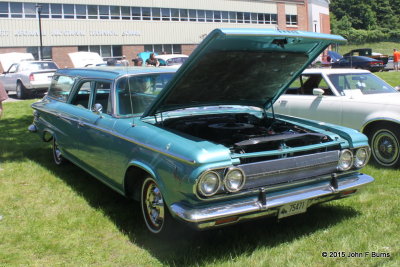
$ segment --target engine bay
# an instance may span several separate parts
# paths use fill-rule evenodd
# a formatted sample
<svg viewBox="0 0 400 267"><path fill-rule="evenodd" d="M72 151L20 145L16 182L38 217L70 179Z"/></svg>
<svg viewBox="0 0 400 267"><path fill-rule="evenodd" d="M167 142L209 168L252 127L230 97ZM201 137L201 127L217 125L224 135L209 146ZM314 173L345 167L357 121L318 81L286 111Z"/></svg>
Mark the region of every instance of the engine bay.
<svg viewBox="0 0 400 267"><path fill-rule="evenodd" d="M232 153L246 153L271 150L282 149L289 147L298 147L332 141L328 136L320 133L313 132L302 127L272 118L260 118L252 114L244 113L236 114L217 114L175 118L167 119L156 124L159 126L173 131L178 134L180 133L224 145L230 149Z"/></svg>

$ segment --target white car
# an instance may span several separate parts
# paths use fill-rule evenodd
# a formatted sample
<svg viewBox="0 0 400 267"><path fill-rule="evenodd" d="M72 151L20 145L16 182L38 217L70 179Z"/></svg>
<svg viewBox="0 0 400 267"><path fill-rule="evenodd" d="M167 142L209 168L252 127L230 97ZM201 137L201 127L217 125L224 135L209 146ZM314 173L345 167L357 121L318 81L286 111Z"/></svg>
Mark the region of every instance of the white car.
<svg viewBox="0 0 400 267"><path fill-rule="evenodd" d="M59 68L55 62L49 61L22 61L20 62L11 64L7 71L3 72L0 76L0 81L3 85L6 91L16 91L17 98L22 99L26 98L28 96L33 92L46 92L51 82L52 77L56 70Z"/></svg>
<svg viewBox="0 0 400 267"><path fill-rule="evenodd" d="M274 105L274 111L278 113L311 119L340 125L356 129L368 136L374 160L381 166L390 167L400 167L400 93L384 81L367 70L345 69L306 69L301 76L294 81Z"/></svg>
<svg viewBox="0 0 400 267"><path fill-rule="evenodd" d="M158 60L160 64L160 66L179 66L183 64L188 58L188 56L183 54L165 54L163 55L157 55L156 57Z"/></svg>

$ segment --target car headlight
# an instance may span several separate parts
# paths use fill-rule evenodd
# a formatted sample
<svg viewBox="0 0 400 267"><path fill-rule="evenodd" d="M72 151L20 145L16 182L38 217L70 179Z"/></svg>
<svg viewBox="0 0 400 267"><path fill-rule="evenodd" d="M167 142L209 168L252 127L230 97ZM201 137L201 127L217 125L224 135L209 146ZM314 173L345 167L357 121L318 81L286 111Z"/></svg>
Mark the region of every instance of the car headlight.
<svg viewBox="0 0 400 267"><path fill-rule="evenodd" d="M226 174L225 176L224 183L226 190L230 192L236 192L240 190L243 186L245 182L245 177L241 169L235 168L230 168Z"/></svg>
<svg viewBox="0 0 400 267"><path fill-rule="evenodd" d="M204 196L211 196L215 194L218 190L220 186L220 178L218 174L217 173L212 171L209 171L202 174L198 183L198 191Z"/></svg>
<svg viewBox="0 0 400 267"><path fill-rule="evenodd" d="M340 152L338 165L338 169L342 171L344 171L348 170L352 167L353 163L353 154L350 150L346 149Z"/></svg>
<svg viewBox="0 0 400 267"><path fill-rule="evenodd" d="M370 154L369 149L369 147L358 148L355 154L354 161L354 165L356 168L360 168L365 166L368 162Z"/></svg>

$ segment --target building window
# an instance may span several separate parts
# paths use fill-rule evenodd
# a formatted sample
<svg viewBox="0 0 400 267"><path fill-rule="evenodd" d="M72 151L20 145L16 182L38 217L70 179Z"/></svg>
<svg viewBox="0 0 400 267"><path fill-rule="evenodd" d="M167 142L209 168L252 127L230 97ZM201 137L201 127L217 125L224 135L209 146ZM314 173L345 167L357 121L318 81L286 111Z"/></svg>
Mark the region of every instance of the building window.
<svg viewBox="0 0 400 267"><path fill-rule="evenodd" d="M98 11L98 6L96 5L88 5L87 9L88 13L88 18L91 19L98 19L99 12Z"/></svg>
<svg viewBox="0 0 400 267"><path fill-rule="evenodd" d="M88 52L93 52L97 53L104 58L111 58L118 57L122 57L122 46L114 45L116 46L102 45L104 46L97 45L99 46L78 46L78 51L81 52L81 51Z"/></svg>
<svg viewBox="0 0 400 267"><path fill-rule="evenodd" d="M159 8L152 8L152 19L156 21L162 20L161 19L161 9Z"/></svg>
<svg viewBox="0 0 400 267"><path fill-rule="evenodd" d="M286 15L286 24L289 25L297 25L297 15Z"/></svg>
<svg viewBox="0 0 400 267"><path fill-rule="evenodd" d="M9 6L7 2L0 2L0 17L7 18L9 14Z"/></svg>
<svg viewBox="0 0 400 267"><path fill-rule="evenodd" d="M214 22L221 22L221 12L219 11L214 11Z"/></svg>
<svg viewBox="0 0 400 267"><path fill-rule="evenodd" d="M180 9L180 20L183 21L188 21L188 10L186 9Z"/></svg>
<svg viewBox="0 0 400 267"><path fill-rule="evenodd" d="M229 21L229 13L227 11L223 11L221 12L222 22L224 23L228 23Z"/></svg>
<svg viewBox="0 0 400 267"><path fill-rule="evenodd" d="M79 19L86 19L87 17L86 5L75 5L76 13L76 18Z"/></svg>
<svg viewBox="0 0 400 267"><path fill-rule="evenodd" d="M10 8L11 18L22 18L22 3L17 3L11 2L10 4Z"/></svg>
<svg viewBox="0 0 400 267"><path fill-rule="evenodd" d="M74 5L70 4L63 4L63 7L64 19L74 19Z"/></svg>
<svg viewBox="0 0 400 267"><path fill-rule="evenodd" d="M141 20L141 8L139 7L133 7L131 8L132 18L134 20Z"/></svg>
<svg viewBox="0 0 400 267"><path fill-rule="evenodd" d="M52 47L46 46L44 46L42 50L43 52L42 59L47 60L52 60ZM39 53L40 47L27 47L27 53L31 53L33 56L35 60L39 60Z"/></svg>
<svg viewBox="0 0 400 267"><path fill-rule="evenodd" d="M181 45L179 45L173 44L175 45L169 44L164 44L160 45L144 45L144 51L149 52L153 52L159 54L165 53L168 54L181 54L182 52L182 50Z"/></svg>
<svg viewBox="0 0 400 267"><path fill-rule="evenodd" d="M243 13L242 12L238 12L236 13L237 19L237 23L243 23L244 19L243 18Z"/></svg>
<svg viewBox="0 0 400 267"><path fill-rule="evenodd" d="M206 22L213 22L213 11L207 11L209 10L205 11L206 17Z"/></svg>
<svg viewBox="0 0 400 267"><path fill-rule="evenodd" d="M116 19L119 20L120 18L120 6L110 6L111 19L116 20Z"/></svg>
<svg viewBox="0 0 400 267"><path fill-rule="evenodd" d="M180 14L179 9L171 9L171 20L174 21L179 21L180 17Z"/></svg>
<svg viewBox="0 0 400 267"><path fill-rule="evenodd" d="M151 18L151 11L150 13L151 9L149 8L143 8L145 7L141 8L142 12L142 19L145 20L150 20Z"/></svg>
<svg viewBox="0 0 400 267"><path fill-rule="evenodd" d="M25 18L36 18L36 8L34 3L24 3L24 12Z"/></svg>
<svg viewBox="0 0 400 267"><path fill-rule="evenodd" d="M277 14L258 13L230 11L206 10L185 9L173 8L149 7L113 6L105 5L62 4L51 4L41 3L42 8L41 17L44 18L69 19L76 19L129 20L178 21L226 23L269 24L277 24ZM11 2L0 2L0 18L35 18L37 14L35 3ZM287 25L297 25L297 15L290 10L286 16Z"/></svg>
<svg viewBox="0 0 400 267"><path fill-rule="evenodd" d="M62 18L62 5L60 4L50 4L50 8L51 18L58 18L58 19Z"/></svg>
<svg viewBox="0 0 400 267"><path fill-rule="evenodd" d="M168 8L161 8L162 20L165 21L170 21L171 14L171 10Z"/></svg>
<svg viewBox="0 0 400 267"><path fill-rule="evenodd" d="M197 13L198 17L198 21L201 22L205 22L205 11L203 10L198 10Z"/></svg>
<svg viewBox="0 0 400 267"><path fill-rule="evenodd" d="M236 23L237 21L237 16L236 12L229 12L229 22L232 23Z"/></svg>
<svg viewBox="0 0 400 267"><path fill-rule="evenodd" d="M105 20L111 19L110 18L110 13L109 6L99 6L99 9L100 19Z"/></svg>
<svg viewBox="0 0 400 267"><path fill-rule="evenodd" d="M121 16L122 20L130 20L131 15L130 12L130 7L123 6L122 8L121 6Z"/></svg>

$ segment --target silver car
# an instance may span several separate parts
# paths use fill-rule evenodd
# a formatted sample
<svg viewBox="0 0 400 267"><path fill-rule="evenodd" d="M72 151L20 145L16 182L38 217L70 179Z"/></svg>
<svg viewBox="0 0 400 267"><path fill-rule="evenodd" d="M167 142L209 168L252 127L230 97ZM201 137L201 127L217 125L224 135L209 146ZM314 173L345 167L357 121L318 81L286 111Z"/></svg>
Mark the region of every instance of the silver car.
<svg viewBox="0 0 400 267"><path fill-rule="evenodd" d="M50 84L53 75L58 68L57 64L51 61L23 61L21 62L12 64L7 71L3 72L0 76L0 82L2 82L6 91L16 91L17 98L22 99L27 97L30 93L35 92L43 92L47 90Z"/></svg>

